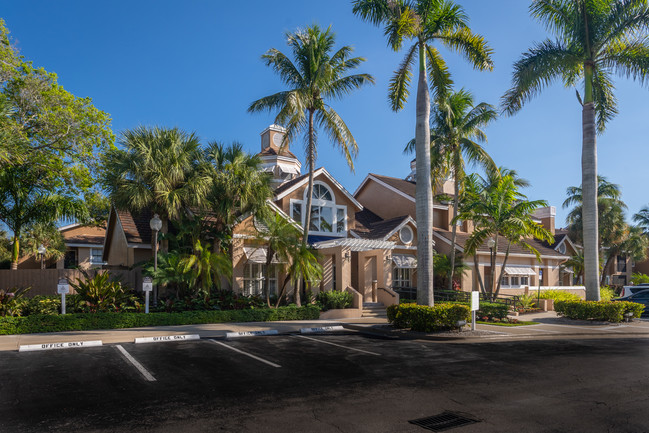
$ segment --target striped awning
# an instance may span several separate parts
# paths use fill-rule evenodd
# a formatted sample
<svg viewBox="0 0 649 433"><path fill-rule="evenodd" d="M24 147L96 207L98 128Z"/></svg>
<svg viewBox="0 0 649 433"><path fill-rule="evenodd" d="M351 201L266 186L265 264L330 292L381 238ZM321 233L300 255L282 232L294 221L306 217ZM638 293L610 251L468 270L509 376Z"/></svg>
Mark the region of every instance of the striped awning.
<svg viewBox="0 0 649 433"><path fill-rule="evenodd" d="M392 254L392 260L396 267L398 268L417 269L417 260L414 255L404 254Z"/></svg>
<svg viewBox="0 0 649 433"><path fill-rule="evenodd" d="M244 247L244 253L248 262L251 263L255 263L266 264L267 260L267 247ZM276 264L277 263L281 263L277 259L277 255L272 259L272 263Z"/></svg>
<svg viewBox="0 0 649 433"><path fill-rule="evenodd" d="M505 274L510 275L536 275L537 273L530 267L521 267L505 266Z"/></svg>
<svg viewBox="0 0 649 433"><path fill-rule="evenodd" d="M351 251L368 251L378 249L391 249L395 247L395 242L369 239L345 238L339 238L341 239L328 240L317 242L312 245L317 249L329 248L341 246L350 248Z"/></svg>

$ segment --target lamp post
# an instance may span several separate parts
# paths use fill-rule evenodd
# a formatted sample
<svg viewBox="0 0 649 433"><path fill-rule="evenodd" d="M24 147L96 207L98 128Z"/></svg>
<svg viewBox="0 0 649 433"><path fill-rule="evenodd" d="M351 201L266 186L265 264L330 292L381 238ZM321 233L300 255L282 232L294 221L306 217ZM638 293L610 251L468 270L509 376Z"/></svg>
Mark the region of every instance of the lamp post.
<svg viewBox="0 0 649 433"><path fill-rule="evenodd" d="M162 227L162 222L157 213L156 213L150 221L150 227L154 234L154 247L153 245L154 253L154 273L157 273L157 263L158 241L158 233ZM157 285L156 285L154 293L154 305L157 305L158 294Z"/></svg>
<svg viewBox="0 0 649 433"><path fill-rule="evenodd" d="M45 269L44 262L44 256L46 252L46 248L42 245L41 243L37 250L40 256L41 268L41 269Z"/></svg>
<svg viewBox="0 0 649 433"><path fill-rule="evenodd" d="M491 276L490 287L490 291L493 295L494 288L495 276L495 255L494 257L493 249L495 245L495 241L493 237L490 237L487 242L487 246L489 247L490 251Z"/></svg>

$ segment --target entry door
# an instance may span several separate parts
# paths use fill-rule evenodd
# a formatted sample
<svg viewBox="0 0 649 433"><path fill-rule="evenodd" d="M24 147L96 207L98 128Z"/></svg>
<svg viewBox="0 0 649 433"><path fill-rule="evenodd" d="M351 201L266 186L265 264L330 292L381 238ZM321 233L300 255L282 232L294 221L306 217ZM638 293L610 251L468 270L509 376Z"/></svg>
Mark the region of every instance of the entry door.
<svg viewBox="0 0 649 433"><path fill-rule="evenodd" d="M377 280L377 260L376 256L372 256L365 259L365 270L364 287L363 294L364 302L373 302L372 289L372 282Z"/></svg>

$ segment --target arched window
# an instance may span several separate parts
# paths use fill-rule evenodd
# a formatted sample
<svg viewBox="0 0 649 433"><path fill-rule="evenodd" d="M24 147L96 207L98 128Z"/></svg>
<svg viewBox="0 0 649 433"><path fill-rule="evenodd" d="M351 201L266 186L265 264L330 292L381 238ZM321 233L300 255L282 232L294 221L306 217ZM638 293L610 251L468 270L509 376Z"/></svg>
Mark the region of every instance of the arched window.
<svg viewBox="0 0 649 433"><path fill-rule="evenodd" d="M347 226L346 222L347 216L347 210L346 206L340 205L336 205L335 196L328 185L319 181L315 181L313 187L311 209L311 215L309 232L313 234L321 234L333 236L346 236ZM303 225L305 222L305 215L303 210L306 205L307 199L307 188L304 192L303 196L303 200L291 200L291 217Z"/></svg>

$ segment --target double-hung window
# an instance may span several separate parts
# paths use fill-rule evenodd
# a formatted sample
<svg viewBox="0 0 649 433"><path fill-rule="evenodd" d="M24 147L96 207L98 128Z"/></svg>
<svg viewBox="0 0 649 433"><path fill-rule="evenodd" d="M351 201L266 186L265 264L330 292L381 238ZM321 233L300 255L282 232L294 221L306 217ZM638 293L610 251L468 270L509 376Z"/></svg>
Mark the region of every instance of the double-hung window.
<svg viewBox="0 0 649 433"><path fill-rule="evenodd" d="M264 290L266 274L266 265L259 263L246 263L244 268L243 285L243 294L248 296L255 295L260 296L264 294ZM277 284L277 273L275 268L271 264L270 287L270 294L276 294Z"/></svg>
<svg viewBox="0 0 649 433"><path fill-rule="evenodd" d="M411 282L411 269L407 268L399 268L395 267L393 271L393 287L398 288L410 288L412 283Z"/></svg>

